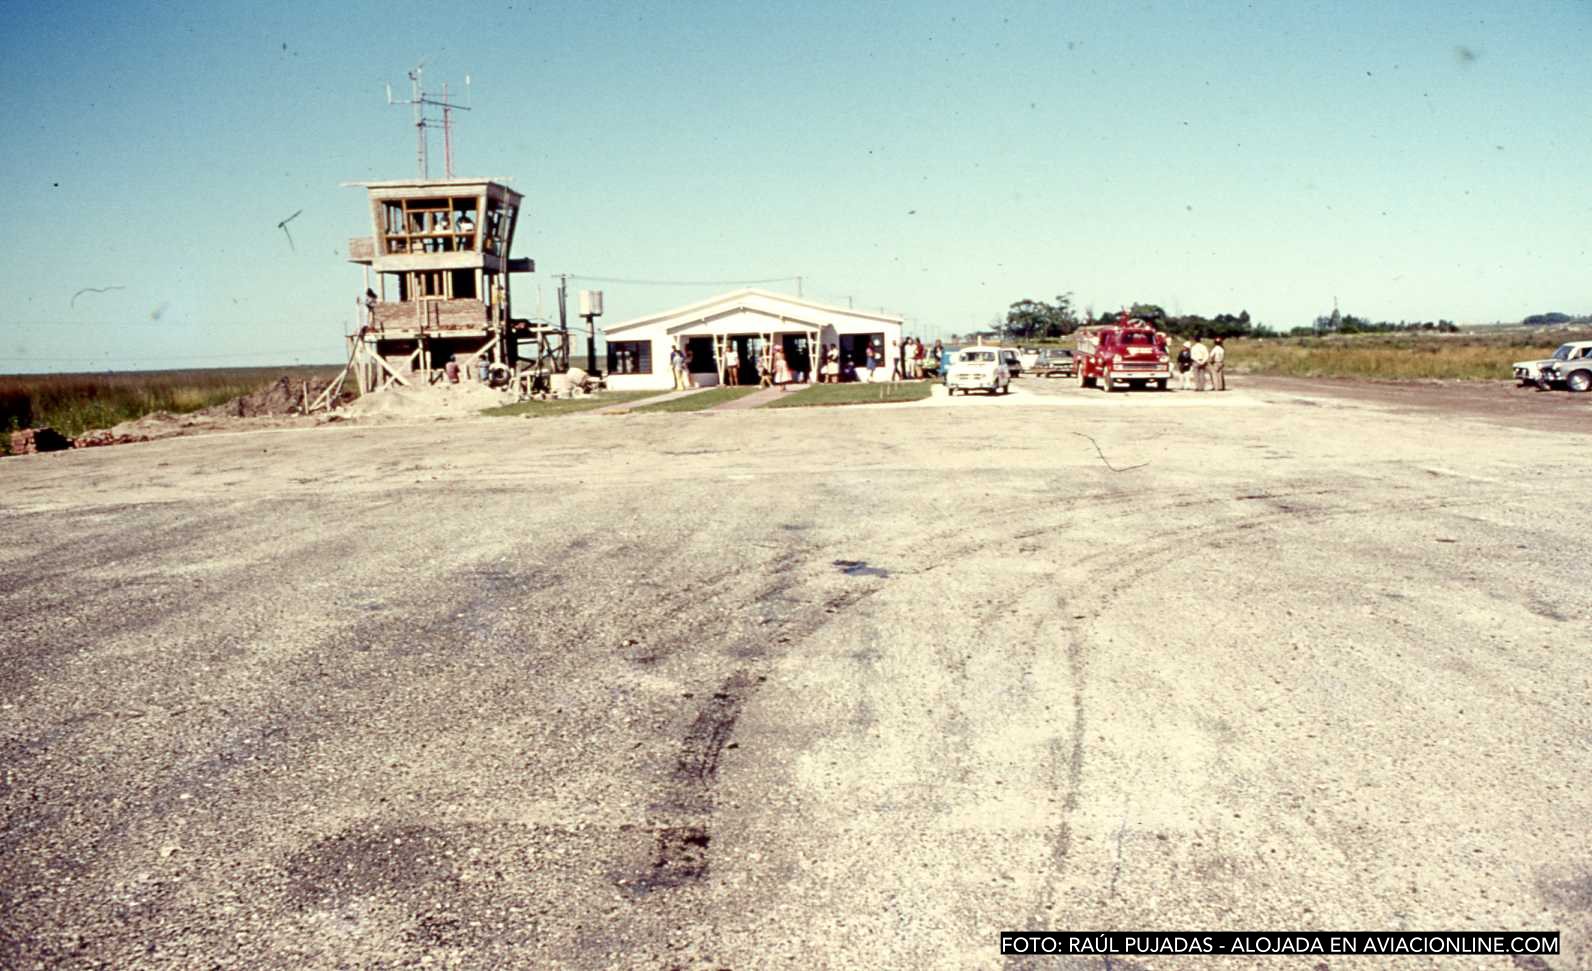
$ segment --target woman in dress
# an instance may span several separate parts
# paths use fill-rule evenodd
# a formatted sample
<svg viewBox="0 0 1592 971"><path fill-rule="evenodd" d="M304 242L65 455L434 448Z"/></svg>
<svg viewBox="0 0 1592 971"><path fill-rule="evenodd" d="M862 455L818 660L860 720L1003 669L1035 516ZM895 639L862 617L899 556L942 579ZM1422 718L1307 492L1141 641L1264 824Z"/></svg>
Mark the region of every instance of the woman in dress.
<svg viewBox="0 0 1592 971"><path fill-rule="evenodd" d="M791 379L790 370L782 347L776 347L774 351L773 382L780 387L781 391L785 391Z"/></svg>

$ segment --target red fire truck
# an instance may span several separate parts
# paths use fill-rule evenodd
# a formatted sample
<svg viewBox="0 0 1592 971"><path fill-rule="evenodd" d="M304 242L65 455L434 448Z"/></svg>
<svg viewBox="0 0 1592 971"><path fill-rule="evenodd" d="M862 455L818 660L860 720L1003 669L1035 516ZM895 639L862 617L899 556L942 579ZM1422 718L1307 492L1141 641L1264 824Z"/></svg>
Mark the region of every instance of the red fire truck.
<svg viewBox="0 0 1592 971"><path fill-rule="evenodd" d="M1098 386L1110 393L1124 383L1133 388L1147 388L1153 383L1158 390L1166 390L1171 374L1171 366L1164 336L1142 320L1131 318L1124 312L1114 324L1080 329L1077 333L1076 376L1080 387Z"/></svg>

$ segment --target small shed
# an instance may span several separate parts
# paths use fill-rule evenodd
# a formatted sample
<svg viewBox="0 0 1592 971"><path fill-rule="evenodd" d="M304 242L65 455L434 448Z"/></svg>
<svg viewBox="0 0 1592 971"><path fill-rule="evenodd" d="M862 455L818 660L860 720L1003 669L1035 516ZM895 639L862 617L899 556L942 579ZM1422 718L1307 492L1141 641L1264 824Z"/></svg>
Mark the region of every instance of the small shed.
<svg viewBox="0 0 1592 971"><path fill-rule="evenodd" d="M797 382L811 382L822 359L820 348L838 348L842 375L867 380L866 351L870 343L878 349L880 359L877 377L888 377L900 349L903 317L842 308L756 289L745 289L605 328L607 387L617 390L666 390L674 386L669 357L676 347L687 355L689 372L696 387L726 383L735 364L738 384L758 384L758 362L765 351L781 347Z"/></svg>

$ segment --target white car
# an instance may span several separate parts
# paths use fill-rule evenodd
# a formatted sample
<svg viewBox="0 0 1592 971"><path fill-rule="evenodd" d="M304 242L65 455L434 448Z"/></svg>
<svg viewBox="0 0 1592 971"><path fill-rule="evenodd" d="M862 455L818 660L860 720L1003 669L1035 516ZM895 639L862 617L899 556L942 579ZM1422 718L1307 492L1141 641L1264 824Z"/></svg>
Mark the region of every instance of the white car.
<svg viewBox="0 0 1592 971"><path fill-rule="evenodd" d="M1578 341L1564 344L1559 347L1551 358L1541 360L1517 362L1512 365L1514 376L1522 385L1540 383L1543 379L1543 371L1545 367L1583 359L1592 356L1592 341Z"/></svg>
<svg viewBox="0 0 1592 971"><path fill-rule="evenodd" d="M1009 392L1011 373L1003 358L1002 349L994 347L974 347L964 349L954 354L946 376L946 385L949 394L954 395L959 389L964 395L971 390L982 390L992 394Z"/></svg>
<svg viewBox="0 0 1592 971"><path fill-rule="evenodd" d="M1592 390L1592 352L1578 358L1562 361L1556 361L1545 366L1542 371L1542 382L1549 387L1562 385L1572 392L1585 393Z"/></svg>

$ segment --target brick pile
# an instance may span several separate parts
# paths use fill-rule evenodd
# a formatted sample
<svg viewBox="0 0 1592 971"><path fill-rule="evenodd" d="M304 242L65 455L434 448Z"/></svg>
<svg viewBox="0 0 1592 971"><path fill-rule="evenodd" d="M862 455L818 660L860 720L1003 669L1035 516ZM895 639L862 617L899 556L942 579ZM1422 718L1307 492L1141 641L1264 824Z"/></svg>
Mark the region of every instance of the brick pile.
<svg viewBox="0 0 1592 971"><path fill-rule="evenodd" d="M72 441L48 426L39 428L33 428L12 432L10 436L10 454L19 455L62 450L73 447Z"/></svg>
<svg viewBox="0 0 1592 971"><path fill-rule="evenodd" d="M151 441L150 436L135 434L116 434L109 430L97 430L88 432L84 435L72 440L71 447L75 449L139 443Z"/></svg>

